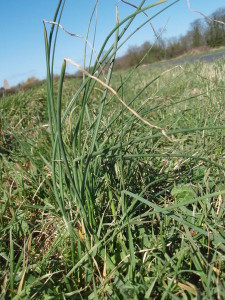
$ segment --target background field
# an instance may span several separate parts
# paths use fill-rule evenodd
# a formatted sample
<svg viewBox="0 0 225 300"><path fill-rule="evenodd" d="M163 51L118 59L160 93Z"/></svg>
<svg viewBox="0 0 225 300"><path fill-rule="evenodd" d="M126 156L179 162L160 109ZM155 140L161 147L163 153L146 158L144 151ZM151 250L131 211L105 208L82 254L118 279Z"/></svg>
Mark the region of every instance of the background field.
<svg viewBox="0 0 225 300"><path fill-rule="evenodd" d="M45 84L32 89L2 98L0 102L1 116L1 203L1 256L0 261L2 289L2 298L7 295L34 298L38 295L58 296L87 298L87 295L110 298L157 298L196 297L200 295L205 299L221 299L224 294L224 253L225 247L224 224L224 132L224 101L225 97L224 80L224 60L212 64L200 63L167 69L137 69L118 92L127 104L133 99L131 106L143 117L165 130L167 137L157 128L149 128L123 107L116 97L108 94L98 136L99 150L90 168L89 193L86 198L85 208L93 211L87 215L94 233L86 232L76 206L69 201L69 195L64 194L65 210L71 214L75 247L73 259L71 255L71 243L68 229L52 190L51 163L51 146L49 132ZM82 79L65 79L63 94L63 108L69 102ZM103 88L99 85L92 91L89 109L91 119L97 114ZM76 120L80 104L78 100L64 128L64 134L67 138ZM125 81L128 71L114 73L111 85L116 89ZM84 119L84 131L90 132L88 120ZM88 152L88 141L82 141L85 147ZM144 87L144 91L134 99ZM113 124L107 129L109 123Z"/></svg>

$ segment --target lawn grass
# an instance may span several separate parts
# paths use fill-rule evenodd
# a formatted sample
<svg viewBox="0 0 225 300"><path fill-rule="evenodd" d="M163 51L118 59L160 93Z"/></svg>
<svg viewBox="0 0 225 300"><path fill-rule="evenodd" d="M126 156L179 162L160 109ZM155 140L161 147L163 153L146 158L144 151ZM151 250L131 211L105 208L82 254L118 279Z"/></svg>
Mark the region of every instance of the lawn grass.
<svg viewBox="0 0 225 300"><path fill-rule="evenodd" d="M225 92L224 59L210 64L200 62L171 68L146 69L137 67L131 70L113 72L114 49L118 47L118 31L114 30L115 41L112 45L112 52L108 54L110 65L105 77L101 74L96 78L89 73L82 78L64 78L64 61L60 80L53 80L50 67L47 79L47 92L44 84L25 91L20 91L14 95L4 96L0 101L0 140L1 168L0 178L1 224L0 265L1 299L203 299L223 299L225 292L224 280L225 262L224 206L225 188L224 180L225 170L225 124L224 106ZM46 37L47 69L51 64L48 49L52 41ZM136 114L124 106L121 100L127 104ZM144 124L143 119L151 124Z"/></svg>
<svg viewBox="0 0 225 300"><path fill-rule="evenodd" d="M104 112L100 126L98 142L101 147L94 152L95 160L91 167L87 199L92 200L87 206L92 205L93 215L89 216L88 223L96 230L97 240L91 240L93 233L85 232L82 221L78 216L77 206L65 197L65 209L73 213L74 255L75 265L72 260L70 235L53 192L50 159L51 145L48 126L45 86L3 98L0 103L1 111L1 147L9 152L1 155L1 268L2 295L18 295L20 291L31 298L40 289L39 293L51 295L73 294L76 289L78 298L82 295L84 299L94 291L101 297L143 297L181 297L181 292L194 299L198 293L208 299L224 293L224 187L224 80L223 61L218 61L214 64L197 63L168 71L162 70L136 70L121 92L124 101L128 102L148 83L160 74L164 74L147 88L131 106L144 117L165 129L168 135L173 137L172 142L156 129L150 129L120 105L117 99L108 95ZM65 107L81 79L67 79L64 84ZM92 93L89 110L91 116L95 116L102 93L99 87ZM115 89L120 85L121 79L126 77L126 72L117 72L112 76L112 85ZM65 128L65 134L70 134L73 122L78 113L74 109ZM88 120L84 120L84 132L89 130ZM78 164L81 160L79 156L73 163ZM120 114L119 118L112 122L116 114ZM90 245L86 245L88 233ZM106 263L105 250L109 259Z"/></svg>

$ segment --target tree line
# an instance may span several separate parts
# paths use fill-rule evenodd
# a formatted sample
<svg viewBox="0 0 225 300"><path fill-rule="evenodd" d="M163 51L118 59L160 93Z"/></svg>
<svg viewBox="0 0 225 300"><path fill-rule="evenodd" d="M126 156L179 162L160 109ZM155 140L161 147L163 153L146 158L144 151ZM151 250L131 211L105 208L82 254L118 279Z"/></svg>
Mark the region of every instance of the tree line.
<svg viewBox="0 0 225 300"><path fill-rule="evenodd" d="M209 18L201 19L197 19L190 24L190 29L186 34L181 36L177 38L172 38L168 40L163 39L162 36L159 37L156 43L152 44L151 42L146 41L140 46L134 46L130 47L126 54L116 60L115 68L124 68L132 66L138 64L143 57L142 64L148 64L156 62L161 60L174 58L183 54L188 53L195 49L199 49L216 48L220 47L225 46L225 25L221 23L225 23L225 8L221 8L213 12ZM146 55L146 54L151 47L151 51Z"/></svg>

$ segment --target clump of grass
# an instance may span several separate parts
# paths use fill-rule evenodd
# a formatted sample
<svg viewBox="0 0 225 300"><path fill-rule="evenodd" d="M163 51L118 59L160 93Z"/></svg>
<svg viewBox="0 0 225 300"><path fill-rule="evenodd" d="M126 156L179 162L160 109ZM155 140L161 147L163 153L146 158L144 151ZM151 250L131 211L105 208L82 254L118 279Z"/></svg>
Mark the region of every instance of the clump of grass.
<svg viewBox="0 0 225 300"><path fill-rule="evenodd" d="M144 9L145 1L141 1L139 8L123 21L117 18L115 27L107 38L93 66L85 70L82 79L65 79L66 59L63 63L61 75L57 83L53 79L54 52L58 28L55 23L60 23L64 2L59 1L49 36L45 27L47 74L47 109L44 103L41 112L38 106L41 102L28 100L29 105L24 106L28 91L17 101L21 94L3 99L1 107L2 132L6 133L13 124L19 124L11 134L15 142L10 150L10 157L2 154L1 191L1 223L2 241L1 245L2 297L26 298L123 299L175 299L183 297L208 299L221 298L224 294L224 251L225 247L224 224L224 122L224 78L223 61L219 61L214 65L196 64L168 69L148 69L137 66L131 70L112 72L117 50L127 39L127 31L134 18ZM107 43L113 35L115 41L111 46ZM47 114L50 126L46 129ZM149 121L153 126L144 123L143 119ZM17 114L11 113L15 107ZM29 94L35 95L37 89ZM97 77L96 70L100 70Z"/></svg>

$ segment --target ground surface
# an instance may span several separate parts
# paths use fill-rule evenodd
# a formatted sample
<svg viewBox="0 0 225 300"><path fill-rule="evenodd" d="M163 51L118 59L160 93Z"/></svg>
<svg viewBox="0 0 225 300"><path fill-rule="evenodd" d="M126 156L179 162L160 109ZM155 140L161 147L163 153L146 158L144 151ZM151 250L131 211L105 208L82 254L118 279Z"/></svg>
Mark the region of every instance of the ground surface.
<svg viewBox="0 0 225 300"><path fill-rule="evenodd" d="M223 59L221 58L225 57L225 50L223 49L217 49L219 50L205 51L201 52L201 53L190 55L185 55L179 58L177 58L161 62L153 64L153 65L158 67L160 66L177 65L187 63L191 63L200 61L203 62L212 62L218 59Z"/></svg>
<svg viewBox="0 0 225 300"><path fill-rule="evenodd" d="M224 59L209 63L198 62L171 67L163 66L151 69L138 68L114 73L110 85L117 93L117 97L98 82L91 91L87 87L77 94L83 78L71 78L64 81L60 113L62 117L62 148L57 134L52 146L45 84L2 97L0 103L0 207L0 269L1 299L204 299L223 299L225 294L225 237L224 233L225 183L225 76ZM123 100L133 111L126 109L119 99ZM57 93L58 82L54 82L55 94ZM55 110L60 109L57 103L55 98Z"/></svg>

